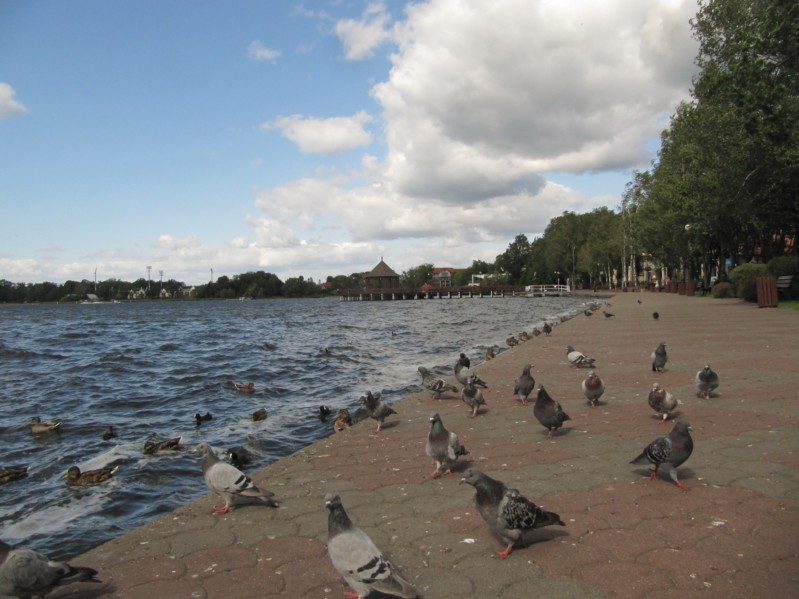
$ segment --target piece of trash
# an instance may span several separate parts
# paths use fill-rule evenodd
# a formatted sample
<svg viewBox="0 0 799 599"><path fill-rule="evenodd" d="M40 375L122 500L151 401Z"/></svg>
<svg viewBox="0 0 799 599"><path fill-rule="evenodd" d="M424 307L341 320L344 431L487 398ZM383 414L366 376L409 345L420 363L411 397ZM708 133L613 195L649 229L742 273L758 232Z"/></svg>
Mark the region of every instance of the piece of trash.
<svg viewBox="0 0 799 599"><path fill-rule="evenodd" d="M473 544L475 543L475 539L471 538L466 538L461 541L464 543L469 544Z"/></svg>

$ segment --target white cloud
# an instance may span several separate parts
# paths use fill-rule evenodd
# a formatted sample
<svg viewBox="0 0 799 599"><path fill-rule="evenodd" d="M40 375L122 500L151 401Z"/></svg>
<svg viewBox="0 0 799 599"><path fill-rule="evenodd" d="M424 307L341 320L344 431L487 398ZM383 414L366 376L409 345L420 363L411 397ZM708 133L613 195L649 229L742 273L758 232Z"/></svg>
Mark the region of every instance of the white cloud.
<svg viewBox="0 0 799 599"><path fill-rule="evenodd" d="M252 59L258 61L264 61L275 62L277 58L281 56L281 51L276 50L263 46L262 42L255 40L248 45L247 56Z"/></svg>
<svg viewBox="0 0 799 599"><path fill-rule="evenodd" d="M274 129L279 129L282 135L296 144L302 152L309 153L332 154L339 154L360 147L369 145L372 140L371 134L364 129L364 125L372 122L372 117L363 110L350 117L336 117L325 119L310 118L299 115L278 118L261 126L263 130Z"/></svg>
<svg viewBox="0 0 799 599"><path fill-rule="evenodd" d="M28 111L27 107L23 104L15 99L16 93L15 89L8 84L0 81L0 118L8 118L21 115Z"/></svg>
<svg viewBox="0 0 799 599"><path fill-rule="evenodd" d="M376 48L391 38L390 17L383 3L372 3L364 11L360 20L348 19L339 20L336 24L335 31L345 49L345 55L348 60L361 60L373 57Z"/></svg>

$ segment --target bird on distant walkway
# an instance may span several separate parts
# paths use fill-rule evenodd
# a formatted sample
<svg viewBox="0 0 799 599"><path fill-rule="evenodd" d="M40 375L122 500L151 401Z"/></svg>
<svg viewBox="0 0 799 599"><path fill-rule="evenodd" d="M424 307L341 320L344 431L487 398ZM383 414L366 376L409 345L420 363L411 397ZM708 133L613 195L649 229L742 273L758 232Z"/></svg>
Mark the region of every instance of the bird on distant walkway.
<svg viewBox="0 0 799 599"><path fill-rule="evenodd" d="M658 320L659 318L659 314L656 310L655 312L653 312L652 316L654 320Z"/></svg>
<svg viewBox="0 0 799 599"><path fill-rule="evenodd" d="M642 452L629 463L634 464L642 464L649 462L655 466L650 473L650 479L659 481L658 470L661 465L667 466L669 476L681 490L688 491L686 486L678 480L676 468L685 462L691 455L693 448L693 441L690 435L691 426L686 422L679 419L670 433L666 436L658 438L644 448Z"/></svg>
<svg viewBox="0 0 799 599"><path fill-rule="evenodd" d="M593 369L589 373L587 378L582 381L581 385L582 391L592 408L596 407L599 400L605 391L605 384Z"/></svg>
<svg viewBox="0 0 799 599"><path fill-rule="evenodd" d="M578 368L593 368L595 360L594 358L590 358L583 353L577 350L573 346L569 345L567 347L567 358L571 365Z"/></svg>
<svg viewBox="0 0 799 599"><path fill-rule="evenodd" d="M69 487L93 485L108 481L118 471L118 466L99 468L82 472L78 466L71 466L62 477L66 479L66 483Z"/></svg>
<svg viewBox="0 0 799 599"><path fill-rule="evenodd" d="M494 534L498 536L507 547L496 555L501 559L508 557L514 546L523 541L523 535L528 531L550 525L566 526L557 513L544 510L526 498L516 489L510 489L502 482L486 475L476 469L470 468L465 473L464 477L460 482L470 484L475 488L474 503L476 508Z"/></svg>
<svg viewBox="0 0 799 599"><path fill-rule="evenodd" d="M526 364L523 368L521 375L515 379L514 390L514 394L517 395L523 406L524 405L528 405L529 400L529 396L535 387L535 380L530 373L533 364Z"/></svg>
<svg viewBox="0 0 799 599"><path fill-rule="evenodd" d="M363 599L373 594L400 599L419 599L420 595L400 574L384 556L365 532L353 524L342 505L340 496L335 493L327 493L323 499L328 512L328 535L327 548L330 559L334 567L354 591L345 594L346 599Z"/></svg>
<svg viewBox="0 0 799 599"><path fill-rule="evenodd" d="M652 367L652 372L661 372L665 369L665 365L668 359L665 342L661 342L653 351L651 355Z"/></svg>
<svg viewBox="0 0 799 599"><path fill-rule="evenodd" d="M442 378L438 377L423 366L419 366L417 370L422 377L423 386L432 393L431 399L440 400L441 396L441 393L448 391L456 392L458 388L452 384L448 383Z"/></svg>
<svg viewBox="0 0 799 599"><path fill-rule="evenodd" d="M703 368L696 373L695 382L697 393L697 397L708 399L713 395L713 391L719 386L720 382L718 374L712 370L709 364L705 364Z"/></svg>
<svg viewBox="0 0 799 599"><path fill-rule="evenodd" d="M610 318L614 316L614 314L608 312L604 310L603 309L603 313L606 318Z"/></svg>
<svg viewBox="0 0 799 599"><path fill-rule="evenodd" d="M265 489L261 489L253 483L252 479L234 466L220 460L208 443L202 442L194 449L203 456L201 467L206 484L211 491L224 499L224 505L214 507L213 514L220 515L233 511L235 501L240 500L246 500L250 502L256 502L269 507L278 507L278 502L273 499L274 493Z"/></svg>
<svg viewBox="0 0 799 599"><path fill-rule="evenodd" d="M99 583L96 570L86 567L73 566L68 563L51 560L46 556L30 549L11 546L0 540L0 595L26 599L34 597L42 597L58 587L78 582L86 582Z"/></svg>
<svg viewBox="0 0 799 599"><path fill-rule="evenodd" d="M460 444L456 434L447 430L437 412L433 412L430 417L431 427L427 437L426 447L425 448L426 454L434 459L436 463L436 468L432 475L433 478L438 478L442 475L442 468L446 468L443 472L445 476L451 475L451 466L457 459L460 456L468 455L468 451Z"/></svg>
<svg viewBox="0 0 799 599"><path fill-rule="evenodd" d="M376 420L378 424L375 432L379 432L386 417L393 414L397 414L392 408L381 400L381 394L373 395L371 391L367 391L366 394L359 398L359 402L364 405L365 410L372 419Z"/></svg>
<svg viewBox="0 0 799 599"><path fill-rule="evenodd" d="M478 414L480 406L486 403L481 391L477 385L477 375L471 374L464 387L461 393L461 400L470 407L472 411L469 417L474 419Z"/></svg>
<svg viewBox="0 0 799 599"><path fill-rule="evenodd" d="M652 388L648 395L648 403L651 408L658 413L660 424L664 424L668 417L670 412L674 410L678 404L676 398L669 392L662 388L658 382L654 382Z"/></svg>
<svg viewBox="0 0 799 599"><path fill-rule="evenodd" d="M545 335L550 335L552 331L552 327L546 322L544 322L542 329Z"/></svg>
<svg viewBox="0 0 799 599"><path fill-rule="evenodd" d="M562 409L560 404L552 399L543 386L539 384L538 389L538 395L535 402L533 411L535 416L538 420L548 431L546 438L548 440L552 438L553 434L562 426L564 422L571 419Z"/></svg>

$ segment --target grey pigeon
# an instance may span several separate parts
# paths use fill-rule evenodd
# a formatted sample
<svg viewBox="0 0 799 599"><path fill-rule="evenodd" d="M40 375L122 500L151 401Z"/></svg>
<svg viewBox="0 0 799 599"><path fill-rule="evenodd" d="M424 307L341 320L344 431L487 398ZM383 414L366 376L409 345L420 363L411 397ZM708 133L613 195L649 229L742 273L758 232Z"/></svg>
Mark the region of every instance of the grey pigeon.
<svg viewBox="0 0 799 599"><path fill-rule="evenodd" d="M654 320L658 320L659 318L659 314L656 310L655 312L653 312L652 316Z"/></svg>
<svg viewBox="0 0 799 599"><path fill-rule="evenodd" d="M245 500L250 503L258 503L271 507L278 507L278 503L273 499L274 493L265 489L258 488L248 476L234 466L223 461L218 458L208 443L202 442L196 448L197 452L203 454L201 467L205 481L210 490L224 499L224 505L214 507L213 513L219 515L233 511L235 500Z"/></svg>
<svg viewBox="0 0 799 599"><path fill-rule="evenodd" d="M359 398L359 402L364 405L366 411L370 417L378 422L376 432L379 432L386 417L397 413L389 406L382 402L380 394L374 395L368 390L365 395Z"/></svg>
<svg viewBox="0 0 799 599"><path fill-rule="evenodd" d="M528 405L529 396L535 387L535 379L531 376L530 371L532 367L532 364L526 364L523 369L522 374L516 378L514 388L514 394L517 395L523 405Z"/></svg>
<svg viewBox="0 0 799 599"><path fill-rule="evenodd" d="M713 391L719 386L720 382L718 374L712 370L709 364L705 364L703 368L696 373L695 382L697 393L697 397L708 399L713 395Z"/></svg>
<svg viewBox="0 0 799 599"><path fill-rule="evenodd" d="M514 547L522 538L525 532L550 525L566 526L557 513L546 511L527 499L516 489L510 489L503 483L490 477L475 469L469 468L460 484L465 482L475 487L474 503L476 508L491 529L506 545L505 549L497 554L499 558L508 557Z"/></svg>
<svg viewBox="0 0 799 599"><path fill-rule="evenodd" d="M365 532L353 524L342 505L340 495L333 493L326 493L324 500L328 513L328 538L327 547L329 556L334 567L355 592L344 595L349 599L364 598L374 593L378 595L404 599L417 599L421 597L411 584L407 582L384 556Z"/></svg>
<svg viewBox="0 0 799 599"><path fill-rule="evenodd" d="M451 475L451 464L455 462L459 456L468 455L468 451L460 444L456 434L447 430L441 420L440 416L437 412L433 412L430 417L431 428L428 434L425 451L427 455L433 458L436 462L436 469L431 476L436 479L442 475L442 467L446 467L443 475Z"/></svg>
<svg viewBox="0 0 799 599"><path fill-rule="evenodd" d="M546 322L544 322L542 329L546 336L550 335L552 331L552 327Z"/></svg>
<svg viewBox="0 0 799 599"><path fill-rule="evenodd" d="M533 411L535 416L538 420L548 431L546 439L548 440L552 438L554 432L558 430L564 422L571 419L562 409L560 404L552 399L542 385L538 385L538 393Z"/></svg>
<svg viewBox="0 0 799 599"><path fill-rule="evenodd" d="M424 387L433 393L432 399L439 400L442 392L450 391L457 392L457 387L444 381L444 379L438 377L423 366L419 366L417 370L422 377Z"/></svg>
<svg viewBox="0 0 799 599"><path fill-rule="evenodd" d="M470 368L470 359L463 353L461 353L454 367L455 377L461 385L466 385L469 377L475 375L474 384L483 388L488 388L487 384L473 373Z"/></svg>
<svg viewBox="0 0 799 599"><path fill-rule="evenodd" d="M13 547L0 540L0 595L28 599L34 597L42 597L58 587L77 582L100 582L96 577L97 571L87 567L75 567L65 562L52 561L44 555L30 549Z"/></svg>
<svg viewBox="0 0 799 599"><path fill-rule="evenodd" d="M665 342L661 342L653 351L651 355L652 365L652 372L662 372L668 359Z"/></svg>
<svg viewBox="0 0 799 599"><path fill-rule="evenodd" d="M464 387L461 393L461 400L468 405L472 410L469 418L474 418L477 416L480 406L486 403L481 391L477 386L477 375L471 374Z"/></svg>
<svg viewBox="0 0 799 599"><path fill-rule="evenodd" d="M587 378L582 381L581 386L583 392L585 396L592 408L597 406L598 401L605 392L605 384L593 369L589 373Z"/></svg>
<svg viewBox="0 0 799 599"><path fill-rule="evenodd" d="M595 360L594 358L590 358L583 353L577 350L573 346L569 345L567 347L567 360L574 366L580 368L593 368Z"/></svg>
<svg viewBox="0 0 799 599"><path fill-rule="evenodd" d="M658 413L660 424L664 424L668 417L670 412L674 410L678 404L676 398L669 392L662 388L658 382L654 382L651 390L648 395L648 403L651 408Z"/></svg>
<svg viewBox="0 0 799 599"><path fill-rule="evenodd" d="M667 436L658 438L651 443L634 459L629 463L636 464L652 463L654 467L650 473L650 479L659 480L658 470L661 465L667 466L669 476L681 490L688 491L687 487L678 480L676 468L685 462L691 455L693 448L693 443L690 433L691 427L686 421L678 420L672 430Z"/></svg>

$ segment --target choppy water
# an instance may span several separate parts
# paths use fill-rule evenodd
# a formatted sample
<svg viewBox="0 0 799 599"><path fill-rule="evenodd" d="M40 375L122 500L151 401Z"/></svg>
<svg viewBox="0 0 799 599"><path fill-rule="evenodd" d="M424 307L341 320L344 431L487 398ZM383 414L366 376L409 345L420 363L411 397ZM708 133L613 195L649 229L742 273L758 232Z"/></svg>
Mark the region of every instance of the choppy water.
<svg viewBox="0 0 799 599"><path fill-rule="evenodd" d="M342 302L332 299L241 301L154 302L84 305L0 305L0 465L29 464L28 478L0 485L0 539L45 551L57 559L73 556L139 526L206 493L197 455L189 451L146 456L141 446L153 432L160 438L182 435L187 448L204 439L219 451L243 444L257 454L247 472L266 465L332 433L332 422L321 423L316 416L319 405L355 410L364 390L380 391L389 403L421 389L417 366L422 365L449 376L458 354L463 350L478 364L487 346L506 348L505 337L582 310L584 298L467 298L461 299L382 302ZM72 491L60 476L75 463L85 469L110 464L120 467L110 483ZM27 423L32 415L63 421L59 433L32 436ZM254 382L257 392L248 395L235 392L230 381ZM270 412L267 421L253 422L249 415L262 406ZM214 419L196 428L193 414L210 411ZM118 430L119 438L104 442L102 434L110 424Z"/></svg>

